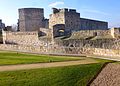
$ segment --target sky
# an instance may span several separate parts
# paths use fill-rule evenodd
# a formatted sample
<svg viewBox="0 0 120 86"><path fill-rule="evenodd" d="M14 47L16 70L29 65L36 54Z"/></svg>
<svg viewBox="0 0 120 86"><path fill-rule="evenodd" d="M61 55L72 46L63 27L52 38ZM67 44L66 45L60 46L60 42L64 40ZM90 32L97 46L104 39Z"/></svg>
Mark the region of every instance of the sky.
<svg viewBox="0 0 120 86"><path fill-rule="evenodd" d="M45 17L48 18L49 18L49 14L53 13L52 12L52 8L54 7L61 8L69 8L76 9L80 14L82 18L87 18L96 20L107 21L109 23L109 27L120 27L120 0L1 0L0 3L0 19L2 19L2 20L6 25L10 25L17 24L18 16L18 9L21 8L27 8L31 7L36 8L44 8Z"/></svg>

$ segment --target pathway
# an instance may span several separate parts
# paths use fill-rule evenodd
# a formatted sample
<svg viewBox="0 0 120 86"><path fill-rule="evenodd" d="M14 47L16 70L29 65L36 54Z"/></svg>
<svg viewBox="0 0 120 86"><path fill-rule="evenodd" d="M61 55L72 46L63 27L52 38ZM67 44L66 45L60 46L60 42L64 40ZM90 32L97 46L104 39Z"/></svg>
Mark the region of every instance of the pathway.
<svg viewBox="0 0 120 86"><path fill-rule="evenodd" d="M91 84L90 86L120 86L120 63L109 63L100 73L97 77Z"/></svg>
<svg viewBox="0 0 120 86"><path fill-rule="evenodd" d="M21 70L30 69L43 68L55 67L68 66L74 65L85 64L98 63L96 60L92 59L86 59L84 60L74 61L60 62L47 63L43 63L31 64L26 64L14 65L0 66L0 71L8 71Z"/></svg>

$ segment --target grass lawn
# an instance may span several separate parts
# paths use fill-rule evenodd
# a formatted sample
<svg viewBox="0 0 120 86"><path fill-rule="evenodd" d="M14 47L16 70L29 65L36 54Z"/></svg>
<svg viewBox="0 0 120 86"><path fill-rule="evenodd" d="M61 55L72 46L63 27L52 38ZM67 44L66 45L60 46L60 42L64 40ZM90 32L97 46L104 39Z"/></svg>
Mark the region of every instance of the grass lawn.
<svg viewBox="0 0 120 86"><path fill-rule="evenodd" d="M25 54L14 52L2 52L1 50L0 55L0 65L6 65L21 64L25 64L36 63L51 62L67 61L81 60L84 59L80 57L78 58L79 57L74 57L60 56L56 56L42 55L35 55Z"/></svg>
<svg viewBox="0 0 120 86"><path fill-rule="evenodd" d="M93 77L99 70L102 67L103 63L104 62L100 62L100 63L84 65L71 66L65 67L48 68L42 69L26 70L19 71L5 72L0 72L0 86L86 86L86 85L91 78L93 78Z"/></svg>

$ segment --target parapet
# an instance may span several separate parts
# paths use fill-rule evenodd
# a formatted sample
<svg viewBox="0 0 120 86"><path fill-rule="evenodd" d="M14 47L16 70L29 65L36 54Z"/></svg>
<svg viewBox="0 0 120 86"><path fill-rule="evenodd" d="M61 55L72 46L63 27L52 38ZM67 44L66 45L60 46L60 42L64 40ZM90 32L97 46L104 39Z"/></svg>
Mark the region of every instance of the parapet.
<svg viewBox="0 0 120 86"><path fill-rule="evenodd" d="M72 13L77 13L76 10L77 9L72 9L64 8L62 9L52 8L53 10L53 14L62 12L65 13L65 12Z"/></svg>
<svg viewBox="0 0 120 86"><path fill-rule="evenodd" d="M21 8L20 7L19 12L34 12L38 11L39 12L44 13L44 9L42 8Z"/></svg>
<svg viewBox="0 0 120 86"><path fill-rule="evenodd" d="M69 9L69 12L75 12L76 14L76 10L74 9Z"/></svg>
<svg viewBox="0 0 120 86"><path fill-rule="evenodd" d="M68 8L62 8L64 9L60 9L60 12L68 12Z"/></svg>

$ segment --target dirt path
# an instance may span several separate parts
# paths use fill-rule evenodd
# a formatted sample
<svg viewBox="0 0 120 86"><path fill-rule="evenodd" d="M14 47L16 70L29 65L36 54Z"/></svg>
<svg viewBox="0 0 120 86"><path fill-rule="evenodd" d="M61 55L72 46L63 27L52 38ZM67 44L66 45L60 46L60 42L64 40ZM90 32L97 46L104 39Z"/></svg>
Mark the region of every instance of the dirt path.
<svg viewBox="0 0 120 86"><path fill-rule="evenodd" d="M94 63L98 63L96 60L92 59L87 59L85 60L74 61L60 62L47 63L43 63L31 64L27 64L15 65L1 66L0 67L0 71L10 71L19 70L30 69L43 68L54 67L67 66L73 65L86 64Z"/></svg>
<svg viewBox="0 0 120 86"><path fill-rule="evenodd" d="M120 63L109 63L101 72L98 76L92 83L90 86L120 86Z"/></svg>

